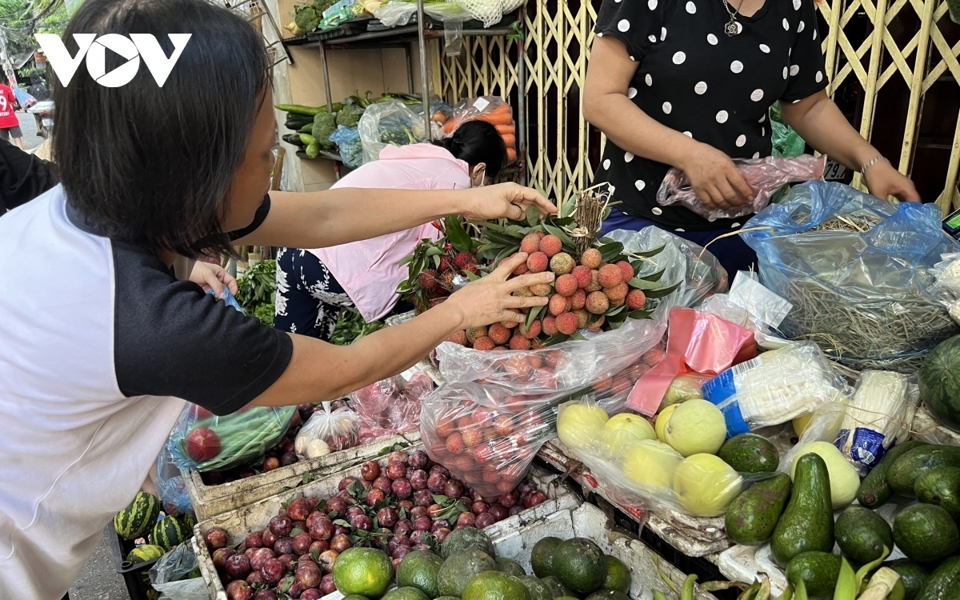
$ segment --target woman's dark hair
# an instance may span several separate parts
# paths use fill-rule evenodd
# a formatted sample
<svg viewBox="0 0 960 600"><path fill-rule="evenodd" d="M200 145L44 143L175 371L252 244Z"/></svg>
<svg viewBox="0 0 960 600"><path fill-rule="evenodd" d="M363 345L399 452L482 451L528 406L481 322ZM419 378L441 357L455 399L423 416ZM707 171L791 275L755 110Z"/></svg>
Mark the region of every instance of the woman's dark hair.
<svg viewBox="0 0 960 600"><path fill-rule="evenodd" d="M114 88L103 87L89 75L83 63L66 87L55 77L56 127L53 148L68 201L86 219L121 239L144 240L193 258L203 246L221 252L232 252L229 237L220 229L224 200L245 153L248 140L269 84L269 63L264 44L255 28L235 13L203 0L85 0L68 24L63 41L72 56L78 51L73 34L152 34L169 57L174 50L167 34L188 33L192 35L162 87L158 86L141 58L139 72L129 84ZM106 73L125 63L126 59L107 51Z"/></svg>
<svg viewBox="0 0 960 600"><path fill-rule="evenodd" d="M506 159L506 148L503 139L492 124L482 121L468 121L457 128L451 137L434 143L446 149L456 158L462 160L472 167L483 162L486 166L486 175L496 179L502 169Z"/></svg>

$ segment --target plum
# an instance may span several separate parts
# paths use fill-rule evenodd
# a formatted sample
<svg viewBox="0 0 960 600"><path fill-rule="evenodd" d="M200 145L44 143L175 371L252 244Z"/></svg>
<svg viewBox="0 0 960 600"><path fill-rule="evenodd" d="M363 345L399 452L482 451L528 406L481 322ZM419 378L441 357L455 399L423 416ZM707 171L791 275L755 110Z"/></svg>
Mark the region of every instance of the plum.
<svg viewBox="0 0 960 600"><path fill-rule="evenodd" d="M347 534L339 534L330 541L330 549L338 554L352 547L352 540ZM322 556L325 553L321 553Z"/></svg>
<svg viewBox="0 0 960 600"><path fill-rule="evenodd" d="M276 469L280 467L281 465L279 458L275 457L269 457L264 460L262 468L263 472L268 472Z"/></svg>
<svg viewBox="0 0 960 600"><path fill-rule="evenodd" d="M253 571L247 576L246 581L249 585L254 586L259 586L263 584L263 580L261 572L257 570L258 571Z"/></svg>
<svg viewBox="0 0 960 600"><path fill-rule="evenodd" d="M292 532L299 530L299 532L304 532L308 531L308 527L306 525L305 521L294 521L292 525L291 537L296 534Z"/></svg>
<svg viewBox="0 0 960 600"><path fill-rule="evenodd" d="M297 463L299 459L298 458L295 452L285 452L280 458L280 462L281 466L288 466Z"/></svg>
<svg viewBox="0 0 960 600"><path fill-rule="evenodd" d="M299 533L293 539L293 553L299 556L308 552L311 544L314 541L311 537L309 533Z"/></svg>
<svg viewBox="0 0 960 600"><path fill-rule="evenodd" d="M328 541L322 540L312 541L307 553L309 555L318 555L326 550L330 549L330 545Z"/></svg>
<svg viewBox="0 0 960 600"><path fill-rule="evenodd" d="M340 553L332 549L320 554L318 563L324 573L332 573L336 561Z"/></svg>
<svg viewBox="0 0 960 600"><path fill-rule="evenodd" d="M227 560L232 556L237 554L236 551L231 548L220 548L215 550L212 556L212 560L215 566L219 569L223 569Z"/></svg>
<svg viewBox="0 0 960 600"><path fill-rule="evenodd" d="M434 533L439 529L445 528L450 530L451 524L447 519L440 519L434 521L430 531Z"/></svg>
<svg viewBox="0 0 960 600"><path fill-rule="evenodd" d="M429 475L439 474L446 478L450 478L450 473L448 469L440 465L435 465L429 470Z"/></svg>
<svg viewBox="0 0 960 600"><path fill-rule="evenodd" d="M308 516L305 522L306 527L305 531L309 531L313 524L322 517L326 519L329 519L325 513L319 511L313 510Z"/></svg>
<svg viewBox="0 0 960 600"><path fill-rule="evenodd" d="M319 589L324 595L331 594L337 591L335 583L331 574L326 574L322 579L321 585Z"/></svg>
<svg viewBox="0 0 960 600"><path fill-rule="evenodd" d="M429 531L432 526L432 521L429 516L423 516L417 518L414 522L414 531Z"/></svg>
<svg viewBox="0 0 960 600"><path fill-rule="evenodd" d="M373 481L373 489L378 489L382 491L386 494L391 492L393 480L386 476L382 476Z"/></svg>
<svg viewBox="0 0 960 600"><path fill-rule="evenodd" d="M401 499L397 504L398 509L410 511L415 507L414 501L410 499Z"/></svg>
<svg viewBox="0 0 960 600"><path fill-rule="evenodd" d="M276 558L276 556L272 549L268 548L261 548L256 550L253 556L250 560L251 568L258 571L261 571L263 566L268 560Z"/></svg>
<svg viewBox="0 0 960 600"><path fill-rule="evenodd" d="M320 600L324 595L320 589L316 588L309 588L304 590L300 596L300 600Z"/></svg>
<svg viewBox="0 0 960 600"><path fill-rule="evenodd" d="M337 516L342 515L346 512L348 505L347 501L341 497L333 497L326 503L326 511L328 515L332 515L335 513Z"/></svg>
<svg viewBox="0 0 960 600"><path fill-rule="evenodd" d="M310 514L311 508L309 501L305 498L301 497L291 501L287 508L289 518L294 521L306 521L306 520Z"/></svg>
<svg viewBox="0 0 960 600"><path fill-rule="evenodd" d="M366 500L366 504L371 507L375 506L379 503L384 501L387 495L382 491L378 489L372 489L367 493Z"/></svg>
<svg viewBox="0 0 960 600"><path fill-rule="evenodd" d="M508 516L514 516L519 514L523 512L524 508L523 506L518 504L512 507L508 510Z"/></svg>
<svg viewBox="0 0 960 600"><path fill-rule="evenodd" d="M293 554L293 538L287 537L286 536L278 538L273 547L274 552L278 555Z"/></svg>
<svg viewBox="0 0 960 600"><path fill-rule="evenodd" d="M392 491L395 496L400 499L406 499L411 497L414 491L410 481L404 478L398 478L392 482Z"/></svg>
<svg viewBox="0 0 960 600"><path fill-rule="evenodd" d="M372 521L368 515L362 514L351 518L350 522L351 526L358 530L367 531L372 531Z"/></svg>
<svg viewBox="0 0 960 600"><path fill-rule="evenodd" d="M263 539L261 531L256 531L249 534L246 538L244 542L244 546L248 549L253 548L258 548L263 547Z"/></svg>
<svg viewBox="0 0 960 600"><path fill-rule="evenodd" d="M351 532L349 526L335 525L334 530L334 538L338 535L349 535Z"/></svg>
<svg viewBox="0 0 960 600"><path fill-rule="evenodd" d="M393 551L399 546L404 545L412 546L412 542L411 542L409 537L405 535L394 535L390 540L387 545L386 549L387 553L392 555Z"/></svg>
<svg viewBox="0 0 960 600"><path fill-rule="evenodd" d="M471 506L471 510L474 515L478 516L488 511L489 507L483 500L474 502Z"/></svg>
<svg viewBox="0 0 960 600"><path fill-rule="evenodd" d="M395 462L403 464L405 468L409 459L407 453L401 450L399 450L390 453L387 458L388 464Z"/></svg>
<svg viewBox="0 0 960 600"><path fill-rule="evenodd" d="M433 519L438 519L443 512L445 508L439 504L436 503L429 506L427 510L427 514Z"/></svg>
<svg viewBox="0 0 960 600"><path fill-rule="evenodd" d="M296 580L304 588L316 588L320 585L322 578L321 568L315 563L309 561L298 564L296 571Z"/></svg>
<svg viewBox="0 0 960 600"><path fill-rule="evenodd" d="M280 560L275 558L273 558L266 561L261 568L261 573L266 584L273 585L279 583L286 573L286 568Z"/></svg>
<svg viewBox="0 0 960 600"><path fill-rule="evenodd" d="M427 485L427 489L434 494L443 494L448 480L449 479L440 474L436 473L435 474L428 476Z"/></svg>
<svg viewBox="0 0 960 600"><path fill-rule="evenodd" d="M464 512L459 515L456 524L456 528L459 529L466 527L476 527L476 522L477 516L471 512Z"/></svg>
<svg viewBox="0 0 960 600"><path fill-rule="evenodd" d="M531 508L546 502L547 496L542 492L538 490L531 491L523 499L523 506L526 508Z"/></svg>
<svg viewBox="0 0 960 600"><path fill-rule="evenodd" d="M519 483L517 487L517 490L522 496L536 490L536 486L533 482L528 479L525 479Z"/></svg>
<svg viewBox="0 0 960 600"><path fill-rule="evenodd" d="M327 540L332 539L334 527L332 520L325 516L314 521L308 532L309 537L314 540Z"/></svg>
<svg viewBox="0 0 960 600"><path fill-rule="evenodd" d="M276 516L271 519L269 523L269 530L278 538L288 536L292 528L292 520L287 516Z"/></svg>
<svg viewBox="0 0 960 600"><path fill-rule="evenodd" d="M451 498L458 498L463 495L464 487L462 483L458 480L454 479L449 479L444 488L444 495L445 495Z"/></svg>
<svg viewBox="0 0 960 600"><path fill-rule="evenodd" d="M346 513L347 520L351 519L357 516L366 514L362 508L358 506L354 506L349 508Z"/></svg>
<svg viewBox="0 0 960 600"><path fill-rule="evenodd" d="M433 496L429 490L420 490L415 492L414 493L413 500L415 504L419 507L427 507L433 503Z"/></svg>
<svg viewBox="0 0 960 600"><path fill-rule="evenodd" d="M438 543L443 543L451 531L449 528L442 528L432 533L437 539Z"/></svg>
<svg viewBox="0 0 960 600"><path fill-rule="evenodd" d="M432 553L433 551L431 547L426 544L422 543L413 547L413 550L416 551L428 553Z"/></svg>
<svg viewBox="0 0 960 600"><path fill-rule="evenodd" d="M429 512L427 506L418 506L410 511L410 517L412 521L422 516L429 516Z"/></svg>
<svg viewBox="0 0 960 600"><path fill-rule="evenodd" d="M508 509L515 505L519 502L520 498L518 493L515 490L510 492L500 495L498 499L499 504Z"/></svg>
<svg viewBox="0 0 960 600"><path fill-rule="evenodd" d="M300 598L303 590L303 588L297 581L293 581L287 589L286 595L295 600Z"/></svg>
<svg viewBox="0 0 960 600"><path fill-rule="evenodd" d="M426 471L422 470L414 470L408 479L413 490L420 490L427 489L429 477Z"/></svg>
<svg viewBox="0 0 960 600"><path fill-rule="evenodd" d="M412 550L411 546L401 545L396 548L392 553L392 558L397 559L402 559L408 554L413 551Z"/></svg>
<svg viewBox="0 0 960 600"><path fill-rule="evenodd" d="M397 523L393 528L394 534L398 536L403 535L409 535L413 530L413 525L411 519L400 519Z"/></svg>
<svg viewBox="0 0 960 600"><path fill-rule="evenodd" d="M425 450L419 448L410 454L407 461L410 466L416 469L425 469L428 465L430 460Z"/></svg>
<svg viewBox="0 0 960 600"><path fill-rule="evenodd" d="M253 597L253 592L251 587L246 581L240 580L236 580L229 583L226 589L226 593L229 600L251 600Z"/></svg>
<svg viewBox="0 0 960 600"><path fill-rule="evenodd" d="M374 482L380 475L381 470L379 464L375 461L368 461L363 464L360 471L362 480Z"/></svg>
<svg viewBox="0 0 960 600"><path fill-rule="evenodd" d="M408 465L404 462L394 461L389 463L388 464L386 470L386 476L392 480L396 480L407 476Z"/></svg>
<svg viewBox="0 0 960 600"><path fill-rule="evenodd" d="M356 477L349 476L340 480L338 484L338 491L345 491L353 483L357 481Z"/></svg>
<svg viewBox="0 0 960 600"><path fill-rule="evenodd" d="M211 551L226 547L228 538L228 534L223 528L217 527L212 527L204 534L204 538L208 547Z"/></svg>
<svg viewBox="0 0 960 600"><path fill-rule="evenodd" d="M399 520L399 513L394 507L384 507L379 510L377 514L377 521L381 527L391 528L396 525Z"/></svg>
<svg viewBox="0 0 960 600"><path fill-rule="evenodd" d="M251 570L251 563L248 557L242 554L235 554L226 559L224 566L224 570L227 575L234 579L245 579Z"/></svg>
<svg viewBox="0 0 960 600"><path fill-rule="evenodd" d="M200 427L192 430L186 437L186 450L189 457L195 462L200 463L211 459L215 457L219 454L221 447L221 443L218 435L211 429L207 427Z"/></svg>

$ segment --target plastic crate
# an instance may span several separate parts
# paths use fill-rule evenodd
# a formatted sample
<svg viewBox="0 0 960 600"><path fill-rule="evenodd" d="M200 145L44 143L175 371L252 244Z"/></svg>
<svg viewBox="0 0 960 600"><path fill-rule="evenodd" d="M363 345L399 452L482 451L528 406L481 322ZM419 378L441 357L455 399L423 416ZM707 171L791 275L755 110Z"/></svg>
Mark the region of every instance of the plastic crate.
<svg viewBox="0 0 960 600"><path fill-rule="evenodd" d="M117 534L111 522L108 528L108 535L111 541L111 549L115 559L116 571L123 578L131 600L148 600L148 592L154 591L149 582L148 572L158 559L142 563L132 564L126 560L126 556L135 548L136 544L123 538Z"/></svg>
<svg viewBox="0 0 960 600"><path fill-rule="evenodd" d="M358 465L354 468L337 473L294 490L283 492L245 507L199 522L194 530L194 547L201 571L212 600L227 600L224 587L213 564L211 556L203 540L205 532L214 526L227 530L229 547L242 543L248 533L254 530L262 530L277 513L280 507L294 497L305 495L320 497L328 497L336 494L339 482L343 477L354 476L359 478L360 470ZM580 504L580 500L566 485L559 482L559 476L535 466L529 475L548 496L547 501L487 528L487 532L516 529L523 523L535 521L560 510L574 508ZM422 448L422 444L416 444L411 449Z"/></svg>
<svg viewBox="0 0 960 600"><path fill-rule="evenodd" d="M346 468L353 464L364 462L375 456L382 448L396 444L407 445L420 441L419 431L412 431L403 435L390 437L370 444L357 446L315 459L305 460L258 475L218 485L208 485L204 483L199 472L192 470L183 474L186 489L198 520L205 520L250 504L278 493L285 488L292 489L303 484L304 476L309 473L313 478L322 477Z"/></svg>

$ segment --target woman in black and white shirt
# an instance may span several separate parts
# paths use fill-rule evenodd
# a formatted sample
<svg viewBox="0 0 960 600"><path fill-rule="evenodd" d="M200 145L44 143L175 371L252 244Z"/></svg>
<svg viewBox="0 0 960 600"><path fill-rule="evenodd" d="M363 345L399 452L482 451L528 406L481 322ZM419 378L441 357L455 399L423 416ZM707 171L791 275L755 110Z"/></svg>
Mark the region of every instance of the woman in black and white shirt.
<svg viewBox="0 0 960 600"><path fill-rule="evenodd" d="M920 200L914 186L857 133L824 91L828 84L813 0L603 0L584 89L584 117L607 135L608 141L597 175L597 182L610 182L621 205L615 208L604 229L637 229L653 224L703 245L728 232L737 230L745 219L709 221L679 205L659 207L655 195L671 165L685 171L697 195L708 207L725 208L749 203L753 194L730 158L768 157L772 150L768 108L780 100L784 118L810 145L849 168L863 172L870 192L879 197L915 201ZM756 257L737 235L716 241L710 248L729 272L747 268Z"/></svg>

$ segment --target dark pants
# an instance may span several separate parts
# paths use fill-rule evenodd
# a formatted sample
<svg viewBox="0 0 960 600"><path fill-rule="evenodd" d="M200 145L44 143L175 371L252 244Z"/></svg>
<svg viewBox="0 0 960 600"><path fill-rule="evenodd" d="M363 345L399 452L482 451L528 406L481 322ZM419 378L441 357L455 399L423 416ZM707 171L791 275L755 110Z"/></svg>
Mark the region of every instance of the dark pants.
<svg viewBox="0 0 960 600"><path fill-rule="evenodd" d="M280 248L277 259L277 287L274 328L328 341L333 333L342 309L353 306L352 301L324 264L314 255L302 249Z"/></svg>
<svg viewBox="0 0 960 600"><path fill-rule="evenodd" d="M752 249L744 243L741 237L736 235L713 241L720 236L740 229L717 229L679 232L647 219L628 215L612 207L610 217L603 223L602 234L619 229L637 231L649 226L655 226L701 246L705 247L709 244L708 251L716 257L727 272L729 281L732 281L737 271L749 269L755 267L756 255Z"/></svg>

